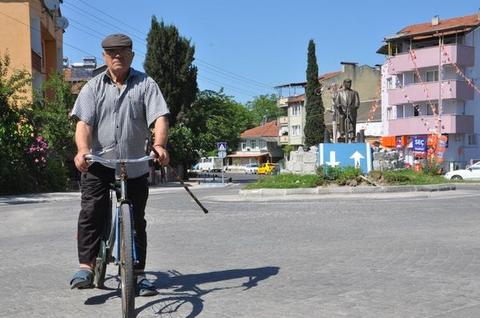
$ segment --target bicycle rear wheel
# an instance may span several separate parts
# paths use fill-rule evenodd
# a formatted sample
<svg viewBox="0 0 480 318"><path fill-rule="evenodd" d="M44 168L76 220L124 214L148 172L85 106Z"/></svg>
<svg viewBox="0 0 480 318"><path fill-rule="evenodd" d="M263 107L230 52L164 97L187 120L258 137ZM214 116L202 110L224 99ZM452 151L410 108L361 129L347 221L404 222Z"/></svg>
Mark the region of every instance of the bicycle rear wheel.
<svg viewBox="0 0 480 318"><path fill-rule="evenodd" d="M133 266L133 244L132 221L130 205L124 202L121 206L122 221L120 225L120 241L119 243L121 248L120 253L120 266L121 284L122 306L122 317L127 318L134 317L135 303L134 304L135 298L134 271Z"/></svg>

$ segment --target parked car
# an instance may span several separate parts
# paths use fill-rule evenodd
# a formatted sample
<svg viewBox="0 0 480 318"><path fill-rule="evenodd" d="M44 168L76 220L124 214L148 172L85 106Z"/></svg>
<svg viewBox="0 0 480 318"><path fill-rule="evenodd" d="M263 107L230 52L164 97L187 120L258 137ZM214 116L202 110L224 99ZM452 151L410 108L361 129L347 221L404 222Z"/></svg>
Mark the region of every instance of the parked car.
<svg viewBox="0 0 480 318"><path fill-rule="evenodd" d="M245 174L257 174L258 166L258 164L256 163L250 163L245 166Z"/></svg>
<svg viewBox="0 0 480 318"><path fill-rule="evenodd" d="M466 167L466 169L460 169L447 172L444 176L446 179L453 180L476 180L476 179L480 180L480 162L478 162L474 164Z"/></svg>
<svg viewBox="0 0 480 318"><path fill-rule="evenodd" d="M261 174L271 174L275 171L276 167L276 164L272 163L263 163L258 169L257 173L260 175Z"/></svg>
<svg viewBox="0 0 480 318"><path fill-rule="evenodd" d="M194 171L208 172L221 171L222 163L222 159L218 157L204 157L200 159L200 160L197 164L193 166Z"/></svg>

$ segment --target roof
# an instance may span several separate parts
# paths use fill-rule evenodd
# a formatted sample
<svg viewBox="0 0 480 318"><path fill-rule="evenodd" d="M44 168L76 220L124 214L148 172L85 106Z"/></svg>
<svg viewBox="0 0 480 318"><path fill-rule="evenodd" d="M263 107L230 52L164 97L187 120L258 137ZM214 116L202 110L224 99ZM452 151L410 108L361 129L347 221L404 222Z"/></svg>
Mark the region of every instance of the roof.
<svg viewBox="0 0 480 318"><path fill-rule="evenodd" d="M331 72L320 75L318 79L319 79L319 82L329 79L341 74L343 72L339 71L334 71L336 72ZM302 82L300 82L284 84L283 85L275 86L275 88L280 88L291 87L295 86L302 87L306 86L306 81Z"/></svg>
<svg viewBox="0 0 480 318"><path fill-rule="evenodd" d="M406 37L410 37L414 35L429 34L439 32L443 32L455 29L459 30L471 28L480 25L480 20L478 14L474 14L465 16L452 18L443 20L439 18L439 23L436 25L432 25L431 21L425 23L415 24L407 26L399 31L396 35L391 37L387 37L387 40L392 39L396 39Z"/></svg>
<svg viewBox="0 0 480 318"><path fill-rule="evenodd" d="M326 73L320 76L319 79L320 82L326 80L327 80L341 74L343 72L339 71L335 71L337 72L332 72Z"/></svg>
<svg viewBox="0 0 480 318"><path fill-rule="evenodd" d="M276 123L276 121L272 121L270 122L264 124L264 125L249 129L241 133L240 137L243 138L274 137L278 137L279 133L279 128Z"/></svg>

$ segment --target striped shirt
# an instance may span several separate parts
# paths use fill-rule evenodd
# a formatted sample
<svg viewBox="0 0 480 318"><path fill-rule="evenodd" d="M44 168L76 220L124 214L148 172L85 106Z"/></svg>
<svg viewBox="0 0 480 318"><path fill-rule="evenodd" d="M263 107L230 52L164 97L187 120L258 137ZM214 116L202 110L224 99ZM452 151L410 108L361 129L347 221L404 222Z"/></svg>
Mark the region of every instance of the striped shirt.
<svg viewBox="0 0 480 318"><path fill-rule="evenodd" d="M145 74L131 68L124 85L120 88L112 81L107 71L100 74L88 81L81 90L73 108L71 115L86 123L92 127L92 154L111 159L115 158L130 159L139 158L145 156L145 139L151 136L150 127L158 117L170 114L163 96L156 82ZM148 162L127 164L127 173L129 178L135 178L148 172Z"/></svg>

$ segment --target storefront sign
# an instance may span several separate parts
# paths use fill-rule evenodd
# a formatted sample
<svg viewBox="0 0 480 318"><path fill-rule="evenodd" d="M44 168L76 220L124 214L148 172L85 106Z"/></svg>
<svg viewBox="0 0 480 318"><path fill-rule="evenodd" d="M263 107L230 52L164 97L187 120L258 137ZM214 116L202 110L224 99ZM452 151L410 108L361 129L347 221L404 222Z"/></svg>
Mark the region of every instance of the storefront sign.
<svg viewBox="0 0 480 318"><path fill-rule="evenodd" d="M414 136L413 139L413 151L418 152L426 152L427 148L427 136L425 135L420 135L418 136Z"/></svg>

